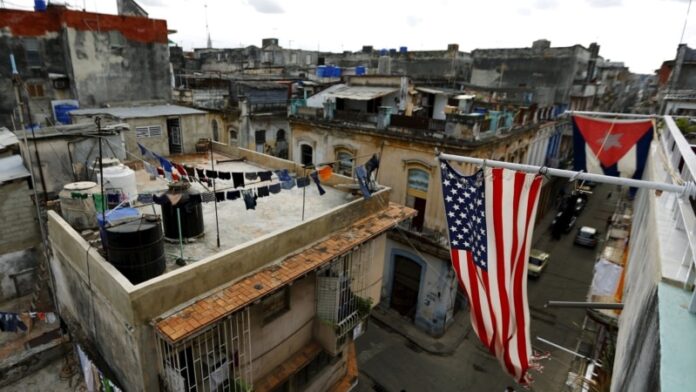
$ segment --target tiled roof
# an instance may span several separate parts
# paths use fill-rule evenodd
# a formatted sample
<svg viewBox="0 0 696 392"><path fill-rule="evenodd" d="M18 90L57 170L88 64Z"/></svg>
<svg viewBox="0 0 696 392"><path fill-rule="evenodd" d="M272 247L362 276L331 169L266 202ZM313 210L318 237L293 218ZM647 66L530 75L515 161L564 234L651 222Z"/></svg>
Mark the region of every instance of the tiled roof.
<svg viewBox="0 0 696 392"><path fill-rule="evenodd" d="M271 371L264 377L254 383L254 392L266 392L274 390L283 383L292 375L296 373L312 361L321 351L321 347L315 340L311 342Z"/></svg>
<svg viewBox="0 0 696 392"><path fill-rule="evenodd" d="M274 264L208 296L156 322L156 329L172 343L177 342L232 313L299 278L349 251L354 247L375 237L393 227L399 222L414 216L417 211L391 202L388 207L356 222L347 228L336 232L327 238L302 251L287 257L279 264Z"/></svg>

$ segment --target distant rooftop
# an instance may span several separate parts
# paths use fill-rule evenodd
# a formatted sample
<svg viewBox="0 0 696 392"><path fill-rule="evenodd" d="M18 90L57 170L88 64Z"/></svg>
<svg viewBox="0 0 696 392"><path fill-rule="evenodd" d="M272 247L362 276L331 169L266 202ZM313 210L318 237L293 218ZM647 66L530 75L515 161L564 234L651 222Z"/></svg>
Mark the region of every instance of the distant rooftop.
<svg viewBox="0 0 696 392"><path fill-rule="evenodd" d="M117 107L85 109L79 109L71 111L70 114L74 116L108 115L119 119L142 118L183 115L204 114L207 112L188 107L175 105L153 105L151 106Z"/></svg>

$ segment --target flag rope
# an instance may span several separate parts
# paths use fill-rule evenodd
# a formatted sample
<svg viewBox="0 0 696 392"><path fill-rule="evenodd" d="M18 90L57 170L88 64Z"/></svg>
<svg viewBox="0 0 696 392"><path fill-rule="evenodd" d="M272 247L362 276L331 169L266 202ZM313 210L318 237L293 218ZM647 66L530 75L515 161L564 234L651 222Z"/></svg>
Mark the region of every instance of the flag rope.
<svg viewBox="0 0 696 392"><path fill-rule="evenodd" d="M448 154L436 152L436 159L441 160L461 162L481 166L485 163L488 166L508 169L530 173L538 173L543 169L545 174L552 176L568 178L572 180L586 180L601 183L664 191L677 193L682 196L686 195L692 199L696 199L696 183L693 181L686 182L682 185L669 184L660 182L618 177L575 171L523 164L500 161Z"/></svg>

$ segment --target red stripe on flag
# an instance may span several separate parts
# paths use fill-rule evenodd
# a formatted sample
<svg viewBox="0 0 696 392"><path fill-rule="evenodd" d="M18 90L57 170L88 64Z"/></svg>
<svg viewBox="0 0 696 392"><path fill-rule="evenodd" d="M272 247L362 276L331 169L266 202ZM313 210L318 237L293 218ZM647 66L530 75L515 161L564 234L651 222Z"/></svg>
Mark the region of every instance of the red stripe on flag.
<svg viewBox="0 0 696 392"><path fill-rule="evenodd" d="M468 274L468 279L470 290L471 309L473 310L475 317L475 325L477 334L480 340L489 346L490 338L486 330L482 312L482 299L480 298L480 294L478 276L471 252L463 252L467 258L466 263Z"/></svg>
<svg viewBox="0 0 696 392"><path fill-rule="evenodd" d="M506 365L512 374L516 374L516 367L510 352L510 342L519 332L517 328L520 326L519 321L520 312L524 310L518 304L519 294L515 291L515 287L519 282L520 278L516 273L519 268L519 255L523 253L522 249L519 246L518 229L519 219L519 205L522 195L524 183L527 175L522 172L515 172L513 184L513 208L511 228L512 234L512 245L510 249L509 259L510 265L510 276L507 277L510 287L508 293L508 298L512 297L513 307L512 312L514 315L515 324L510 326L511 330L505 335L505 339L503 343L505 355L505 361Z"/></svg>
<svg viewBox="0 0 696 392"><path fill-rule="evenodd" d="M499 344L502 351L497 357L503 359L506 368L509 372L514 374L514 370L507 351L506 343L509 335L510 317L510 307L507 287L508 277L506 274L506 264L509 264L509 259L506 254L504 233L506 229L503 214L503 202L504 186L503 169L497 168L492 170L493 207L494 233L487 233L494 236L496 250L495 275L497 280L498 296L500 303L500 319L498 327L500 330Z"/></svg>
<svg viewBox="0 0 696 392"><path fill-rule="evenodd" d="M524 267L527 262L525 252L527 245L527 241L528 231L532 230L531 225L536 204L542 180L541 177L536 177L533 181L529 191L526 215L524 239L518 259L518 266L515 276L515 290L514 295L517 312L516 322L518 327L517 336L517 349L520 365L520 375L519 382L524 383L529 366L529 360L527 348L527 336L526 331L528 320L525 319L524 308L527 305L524 300L526 293L524 289Z"/></svg>

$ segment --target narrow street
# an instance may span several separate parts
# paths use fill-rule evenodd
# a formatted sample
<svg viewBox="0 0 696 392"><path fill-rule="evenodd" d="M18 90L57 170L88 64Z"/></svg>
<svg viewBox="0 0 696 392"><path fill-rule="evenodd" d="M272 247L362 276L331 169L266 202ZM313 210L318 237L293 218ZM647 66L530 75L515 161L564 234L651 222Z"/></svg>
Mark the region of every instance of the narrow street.
<svg viewBox="0 0 696 392"><path fill-rule="evenodd" d="M542 360L543 372L532 372L535 381L530 390L535 391L563 391L573 356L537 340L537 336L572 350L577 348L585 314L584 310L574 309L545 308L545 303L550 300L571 301L584 301L591 283L595 254L601 247L601 241L595 250L573 246L574 234L580 226L593 226L600 232L599 237L603 239L607 217L613 212L618 195L613 186L599 184L589 198L588 204L577 220L575 228L558 241L553 241L548 230L555 212L549 211L536 229L533 247L551 253L551 260L546 270L538 280L528 280L528 292L531 321L531 338L534 351L551 353L551 359ZM469 331L452 356L440 356L429 354L388 327L380 325L373 319L365 335L356 341L361 376L357 391L387 391L392 392L411 391L503 391L508 386L514 386L514 381L500 369L499 364L480 344L468 325L468 314L457 321L466 324ZM608 198L609 191L613 191L612 197Z"/></svg>

